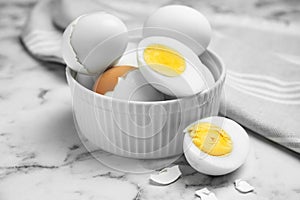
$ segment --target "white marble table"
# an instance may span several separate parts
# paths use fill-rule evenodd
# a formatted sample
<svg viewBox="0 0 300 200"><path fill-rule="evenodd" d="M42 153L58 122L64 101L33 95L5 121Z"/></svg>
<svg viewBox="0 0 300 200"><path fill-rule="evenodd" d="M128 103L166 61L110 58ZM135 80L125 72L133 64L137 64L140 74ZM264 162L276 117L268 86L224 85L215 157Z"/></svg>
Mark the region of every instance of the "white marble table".
<svg viewBox="0 0 300 200"><path fill-rule="evenodd" d="M136 174L117 171L102 164L87 152L78 136L73 123L70 92L65 79L63 67L45 63L41 63L29 56L20 43L19 34L26 16L35 2L21 1L8 2L0 1L0 122L0 200L27 199L131 199L195 199L194 190L206 187L213 191L220 200L231 199L300 199L300 159L298 155L268 141L249 130L252 147L250 155L244 166L230 175L218 177L209 177L196 172L182 158L177 161L183 172L182 178L168 186L157 186L149 183L149 173ZM247 194L241 194L234 189L233 181L239 178L245 179L255 187L255 192ZM294 20L295 15L284 15L284 20ZM104 152L100 157L111 159ZM250 14L255 11L249 9Z"/></svg>

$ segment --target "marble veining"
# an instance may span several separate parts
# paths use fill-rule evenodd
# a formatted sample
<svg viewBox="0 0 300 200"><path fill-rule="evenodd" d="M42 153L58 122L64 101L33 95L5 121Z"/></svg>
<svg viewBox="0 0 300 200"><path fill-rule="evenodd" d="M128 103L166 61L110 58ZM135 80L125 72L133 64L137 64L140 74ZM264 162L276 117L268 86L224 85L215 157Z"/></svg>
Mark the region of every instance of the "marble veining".
<svg viewBox="0 0 300 200"><path fill-rule="evenodd" d="M223 200L228 199L275 199L299 199L300 195L300 161L299 156L249 131L252 147L248 160L239 170L226 176L212 177L201 174L192 169L182 156L173 163L179 165L183 176L176 182L168 186L158 186L149 183L149 173L130 173L120 170L121 165L125 165L134 171L137 167L147 166L147 162L137 164L125 159L120 163L118 159L108 153L95 150L92 154L88 152L81 142L75 128L72 116L72 107L70 93L65 79L64 68L55 64L43 63L35 60L25 51L19 40L19 34L28 13L34 5L35 1L11 0L13 1L0 1L0 136L0 199L6 200L17 199L120 199L198 199L193 193L198 189L205 187L214 192L218 198ZM293 6L297 1L291 1L287 4L280 0L270 1L249 1L236 4L230 2L216 1L204 1L197 4L195 0L188 3L194 6L202 7L213 12L221 12L239 15L244 11L247 15L286 21L297 24L299 20L299 7ZM256 188L253 193L242 194L235 190L233 181L240 178L247 181ZM101 161L112 161L109 166ZM112 165L118 166L112 169Z"/></svg>

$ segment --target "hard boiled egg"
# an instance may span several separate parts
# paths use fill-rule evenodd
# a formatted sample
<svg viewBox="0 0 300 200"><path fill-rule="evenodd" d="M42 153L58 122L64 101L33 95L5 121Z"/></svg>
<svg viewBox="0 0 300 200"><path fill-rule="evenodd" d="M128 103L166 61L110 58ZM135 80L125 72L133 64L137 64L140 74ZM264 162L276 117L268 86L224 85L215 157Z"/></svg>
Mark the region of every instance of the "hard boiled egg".
<svg viewBox="0 0 300 200"><path fill-rule="evenodd" d="M164 95L151 86L143 77L140 72L136 67L128 66L116 66L111 68L106 71L101 75L99 77L95 83L93 89L95 92L103 95L110 96L114 98L133 101L155 101L164 100Z"/></svg>
<svg viewBox="0 0 300 200"><path fill-rule="evenodd" d="M74 70L80 73L89 74L96 74L101 73L109 66L116 62L121 57L125 50L128 43L128 33L127 28L121 20L110 14L103 12L96 12L84 15L83 15L74 20L64 31L62 48L63 57L67 65Z"/></svg>
<svg viewBox="0 0 300 200"><path fill-rule="evenodd" d="M193 95L211 87L215 82L211 72L200 60L198 56L189 48L177 40L171 38L156 36L158 37L149 37L144 39L139 43L137 52L138 56L139 69L146 80L154 87L163 93L172 96L181 97Z"/></svg>
<svg viewBox="0 0 300 200"><path fill-rule="evenodd" d="M202 54L210 43L211 37L212 32L211 27L207 19L201 13L194 9L186 6L180 5L168 5L170 6L161 7L148 18L144 24L143 33L144 37L155 36L164 36L173 38L183 43L189 47L198 55Z"/></svg>
<svg viewBox="0 0 300 200"><path fill-rule="evenodd" d="M184 150L184 154L188 162L193 168L202 173L210 175L223 175L232 172L241 166L246 160L249 150L249 139L245 130L238 124L232 120L222 117L208 117L189 125L184 131L185 134L183 146Z"/></svg>

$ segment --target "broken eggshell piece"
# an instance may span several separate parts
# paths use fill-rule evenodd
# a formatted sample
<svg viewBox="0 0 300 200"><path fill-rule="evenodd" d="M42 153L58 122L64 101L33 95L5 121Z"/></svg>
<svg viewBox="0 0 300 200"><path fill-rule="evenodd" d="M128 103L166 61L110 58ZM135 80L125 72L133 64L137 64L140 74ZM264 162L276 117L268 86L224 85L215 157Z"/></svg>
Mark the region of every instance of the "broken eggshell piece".
<svg viewBox="0 0 300 200"><path fill-rule="evenodd" d="M167 168L162 169L158 174L152 174L149 179L155 183L162 185L166 185L170 184L174 182L180 177L182 173L181 172L178 165L175 165L175 166Z"/></svg>
<svg viewBox="0 0 300 200"><path fill-rule="evenodd" d="M89 75L78 73L77 72L76 79L82 86L83 86L90 90L92 90L94 84L97 79L98 76L96 75Z"/></svg>
<svg viewBox="0 0 300 200"><path fill-rule="evenodd" d="M129 72L124 76L118 78L118 81L113 91L109 92L108 96L110 96L114 98L132 101L157 101L164 100L164 95L151 86L143 77L138 69ZM104 94L107 95L107 93Z"/></svg>
<svg viewBox="0 0 300 200"><path fill-rule="evenodd" d="M124 65L122 66L115 66L107 70L102 74L100 75L98 79L95 83L93 89L95 92L103 95L112 97L116 99L119 99L131 101L155 101L164 100L164 95L151 86L143 77L138 69L132 66Z"/></svg>
<svg viewBox="0 0 300 200"><path fill-rule="evenodd" d="M247 182L243 180L239 179L237 179L236 181L235 179L234 185L236 189L237 190L242 193L246 193L254 191L254 187L252 186Z"/></svg>
<svg viewBox="0 0 300 200"><path fill-rule="evenodd" d="M201 198L201 200L218 200L214 193L210 191L206 188L202 188L202 189L195 191L195 195Z"/></svg>

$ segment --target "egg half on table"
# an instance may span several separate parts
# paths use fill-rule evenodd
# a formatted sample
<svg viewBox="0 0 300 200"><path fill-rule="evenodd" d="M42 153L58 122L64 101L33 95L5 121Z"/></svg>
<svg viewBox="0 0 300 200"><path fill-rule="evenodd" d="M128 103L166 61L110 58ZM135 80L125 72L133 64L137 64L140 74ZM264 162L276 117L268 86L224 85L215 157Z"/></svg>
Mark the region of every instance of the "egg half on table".
<svg viewBox="0 0 300 200"><path fill-rule="evenodd" d="M196 122L188 126L184 131L185 134L183 146L184 150L184 154L188 162L193 168L202 173L210 175L223 175L232 172L241 166L246 160L250 147L249 138L245 130L237 123L227 118L214 116L215 117L209 117Z"/></svg>

